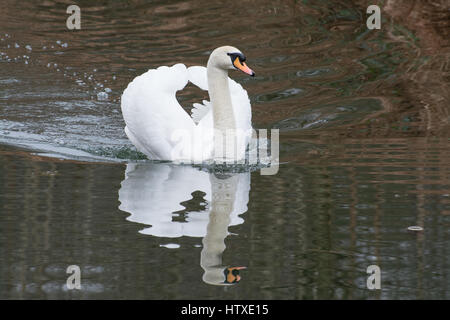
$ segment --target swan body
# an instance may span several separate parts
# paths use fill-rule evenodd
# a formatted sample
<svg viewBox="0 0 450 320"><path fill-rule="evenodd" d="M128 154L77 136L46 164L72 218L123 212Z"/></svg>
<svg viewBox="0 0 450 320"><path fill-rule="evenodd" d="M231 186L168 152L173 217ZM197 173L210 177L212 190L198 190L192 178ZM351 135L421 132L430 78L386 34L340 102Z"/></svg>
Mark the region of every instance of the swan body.
<svg viewBox="0 0 450 320"><path fill-rule="evenodd" d="M192 161L198 163L213 158L218 146L217 132L225 133L230 130L236 133L236 149L232 156L238 160L245 158L245 151L251 136L251 107L247 93L242 86L228 77L228 70L239 69L251 75L255 75L244 63L245 58L239 50L233 47L227 46L218 48L211 53L207 67L197 66L187 67L183 64L176 64L170 67L162 66L156 69L152 69L134 79L125 90L122 96L121 105L122 113L126 124L125 131L128 137L138 150L153 160L186 161ZM204 90L208 90L211 102L194 103L191 116L182 108L176 98L176 92L184 88L190 82Z"/></svg>

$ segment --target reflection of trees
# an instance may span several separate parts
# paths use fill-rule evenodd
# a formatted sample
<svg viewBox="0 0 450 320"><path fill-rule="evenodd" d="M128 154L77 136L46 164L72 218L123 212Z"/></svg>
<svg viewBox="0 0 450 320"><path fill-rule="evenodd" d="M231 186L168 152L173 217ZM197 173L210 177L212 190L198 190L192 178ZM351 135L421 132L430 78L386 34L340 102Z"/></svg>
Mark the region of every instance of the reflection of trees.
<svg viewBox="0 0 450 320"><path fill-rule="evenodd" d="M2 286L1 298L12 298L43 297L44 291L48 289L47 298L61 298L61 279L66 279L66 268L70 263L92 266L92 260L88 257L92 247L88 237L74 240L73 236L81 230L86 235L92 234L92 225L90 221L93 211L94 199L89 196L95 187L93 183L85 183L93 180L94 171L88 166L79 171L79 175L68 180L64 166L56 160L31 155L27 152L7 151L0 150L0 211L10 220L0 232L5 235L1 240L0 247L2 251L0 267L1 279L8 282L9 286ZM76 297L87 297L82 293L74 292ZM77 241L78 252L73 251L75 241ZM56 254L62 250L63 254L56 258ZM52 293L51 287L58 288ZM61 259L63 255L67 260Z"/></svg>
<svg viewBox="0 0 450 320"><path fill-rule="evenodd" d="M125 221L126 214L117 210L117 194L123 175L123 167L118 165L84 164L51 161L13 153L0 153L0 282L0 297L5 298L54 298L58 297L113 298L190 298L194 297L243 298L341 299L378 298L448 298L449 281L446 272L450 264L450 254L446 241L450 200L448 177L449 150L447 140L440 143L421 138L372 140L370 144L363 144L360 139L349 141L342 153L325 160L282 166L276 176L260 176L257 172L252 175L252 187L244 224L229 227L223 261L235 261L248 267L237 290L223 291L214 286L205 286L198 276L203 272L197 261L203 248L194 247L202 243L198 239L187 237L180 239L181 249L171 250L158 246L172 240L138 234L143 225ZM65 292L48 288L66 279L65 268L69 263L98 269L85 280L93 284L102 284L97 292ZM382 292L369 292L364 289L366 277L365 270L369 264L379 264L383 273ZM405 229L411 225L422 225L426 231L421 235L409 234Z"/></svg>
<svg viewBox="0 0 450 320"><path fill-rule="evenodd" d="M271 201L281 204L278 208L267 207L265 202L251 203L250 210L276 212L272 218L280 224L258 225L251 217L245 221L256 230L255 234L270 234L280 252L285 252L284 259L280 259L273 251L266 252L274 262L268 266L274 276L248 274L264 280L265 298L274 298L277 292L289 291L294 299L309 297L356 299L363 297L380 298L402 298L408 297L423 298L433 296L442 298L446 297L445 291L450 285L445 275L450 263L443 233L449 212L448 160L450 156L445 138L441 143L424 138L418 138L413 141L409 139L376 139L367 144L358 139L348 140L343 151L326 160L317 157L296 167L282 167L279 175L270 178L271 188L278 191L271 196ZM365 291L366 269L369 264L378 264L382 269L384 291ZM407 233L406 228L411 225L423 226L426 232L419 234ZM253 176L253 190L257 189L264 178ZM297 258L290 260L288 255L294 252ZM283 275L277 278L279 268L284 270ZM290 224L297 226L297 232L292 230ZM437 274L440 280L433 279L433 274ZM263 242L262 246L269 246L269 242ZM297 178L288 180L288 176Z"/></svg>
<svg viewBox="0 0 450 320"><path fill-rule="evenodd" d="M446 0L433 1L429 0L387 0L381 11L388 16L384 25L388 29L387 36L394 41L405 44L416 57L405 60L398 67L401 80L396 86L401 89L406 100L399 112L402 120L406 117L413 118L417 123L419 133L437 133L448 134L449 130L450 80L449 82L450 71L448 63L450 59L450 2ZM406 27L414 33L401 32L397 24ZM371 1L355 1L359 3L367 3Z"/></svg>
<svg viewBox="0 0 450 320"><path fill-rule="evenodd" d="M331 33L338 31L350 29L355 30L354 44L369 50L367 56L361 55L353 57L351 48L342 48L339 57L341 63L350 65L359 62L366 68L366 72L358 70L353 71L355 77L349 77L338 83L339 87L349 89L355 82L358 86L351 95L378 98L385 108L385 113L365 120L363 123L351 125L355 130L348 131L346 135L371 137L376 136L402 136L438 134L445 136L449 133L450 73L448 62L450 58L450 2L446 0L387 0L381 8L383 22L381 30L367 32L365 25L366 9L373 1L365 0L333 1L333 7L317 6L311 7L300 1L296 2L297 14L299 23L304 24L305 16L312 15L318 18ZM359 8L359 13L354 12L355 8Z"/></svg>
<svg viewBox="0 0 450 320"><path fill-rule="evenodd" d="M443 130L448 133L450 93L450 83L449 79L450 71L448 63L450 59L450 2L446 0L430 1L432 0L398 1L388 0L383 9L395 23L400 23L414 32L419 41L414 49L417 55L416 59L402 65L405 70L403 87L410 100L415 106L419 106L418 115L421 121L420 128L422 132ZM396 36L392 32L388 34L395 40ZM405 40L401 37L400 42Z"/></svg>

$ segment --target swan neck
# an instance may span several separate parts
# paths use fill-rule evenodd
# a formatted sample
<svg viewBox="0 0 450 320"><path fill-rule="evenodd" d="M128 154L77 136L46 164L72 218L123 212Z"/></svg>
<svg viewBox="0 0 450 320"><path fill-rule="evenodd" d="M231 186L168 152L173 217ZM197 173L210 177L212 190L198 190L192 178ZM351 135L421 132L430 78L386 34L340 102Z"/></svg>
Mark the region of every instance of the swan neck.
<svg viewBox="0 0 450 320"><path fill-rule="evenodd" d="M229 87L227 70L216 67L210 63L208 63L207 71L208 85L208 89L211 102L212 103L213 113L214 128L220 130L235 129L236 125L234 115Z"/></svg>

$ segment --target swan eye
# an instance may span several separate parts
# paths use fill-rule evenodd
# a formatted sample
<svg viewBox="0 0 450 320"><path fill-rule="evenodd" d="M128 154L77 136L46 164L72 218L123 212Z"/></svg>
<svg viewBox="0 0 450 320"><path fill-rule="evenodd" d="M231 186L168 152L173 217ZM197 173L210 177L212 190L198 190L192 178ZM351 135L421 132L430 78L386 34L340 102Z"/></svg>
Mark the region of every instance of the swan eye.
<svg viewBox="0 0 450 320"><path fill-rule="evenodd" d="M231 59L231 62L234 63L237 57L238 59L239 57L239 60L242 64L245 60L246 62L246 57L241 53L227 53L227 55L229 55Z"/></svg>
<svg viewBox="0 0 450 320"><path fill-rule="evenodd" d="M232 64L236 69L240 70L245 73L253 77L255 74L245 63L244 61L246 60L245 56L241 53L226 53L230 56Z"/></svg>

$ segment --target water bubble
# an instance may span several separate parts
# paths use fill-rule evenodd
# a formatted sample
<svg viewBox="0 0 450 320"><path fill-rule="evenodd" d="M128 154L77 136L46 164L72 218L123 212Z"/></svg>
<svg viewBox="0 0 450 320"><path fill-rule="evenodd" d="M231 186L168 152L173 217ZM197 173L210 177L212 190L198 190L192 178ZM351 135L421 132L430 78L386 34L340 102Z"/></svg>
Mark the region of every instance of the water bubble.
<svg viewBox="0 0 450 320"><path fill-rule="evenodd" d="M114 80L116 80L116 76L115 75L111 78Z"/></svg>
<svg viewBox="0 0 450 320"><path fill-rule="evenodd" d="M45 46L43 46L42 49L45 50L48 48Z"/></svg>
<svg viewBox="0 0 450 320"><path fill-rule="evenodd" d="M111 93L113 91L109 88L106 88L103 90L107 93Z"/></svg>
<svg viewBox="0 0 450 320"><path fill-rule="evenodd" d="M93 72L97 72L97 69L93 69Z"/></svg>
<svg viewBox="0 0 450 320"><path fill-rule="evenodd" d="M26 45L25 47L27 50L32 51L32 49L31 45Z"/></svg>
<svg viewBox="0 0 450 320"><path fill-rule="evenodd" d="M14 46L16 47L14 48L19 48L21 46L17 43L16 42Z"/></svg>
<svg viewBox="0 0 450 320"><path fill-rule="evenodd" d="M180 248L180 245L175 243L169 243L167 244L160 244L160 247L163 247L171 249L175 249Z"/></svg>
<svg viewBox="0 0 450 320"><path fill-rule="evenodd" d="M407 228L409 231L423 231L424 229L422 227L418 226L411 226Z"/></svg>
<svg viewBox="0 0 450 320"><path fill-rule="evenodd" d="M63 43L61 46L65 48L69 47L68 46L68 44L67 43Z"/></svg>
<svg viewBox="0 0 450 320"><path fill-rule="evenodd" d="M48 69L51 65L51 63L48 63L47 65Z"/></svg>
<svg viewBox="0 0 450 320"><path fill-rule="evenodd" d="M57 44L61 44L61 40L57 40L56 42Z"/></svg>
<svg viewBox="0 0 450 320"><path fill-rule="evenodd" d="M105 92L99 92L97 95L97 99L100 101L108 100L108 96L109 97L107 93Z"/></svg>

